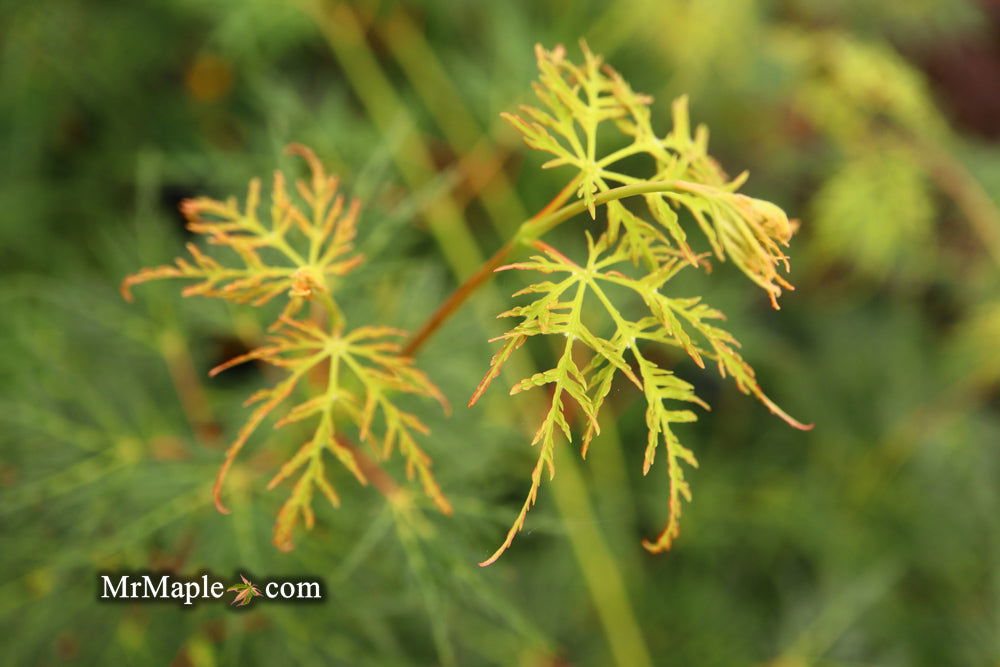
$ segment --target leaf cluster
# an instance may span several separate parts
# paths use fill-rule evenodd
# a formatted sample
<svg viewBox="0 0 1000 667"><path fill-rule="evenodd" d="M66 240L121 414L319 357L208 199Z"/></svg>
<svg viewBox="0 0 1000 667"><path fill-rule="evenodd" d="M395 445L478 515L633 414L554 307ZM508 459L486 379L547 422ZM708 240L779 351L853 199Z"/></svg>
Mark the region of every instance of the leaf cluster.
<svg viewBox="0 0 1000 667"><path fill-rule="evenodd" d="M273 428L311 420L311 435L269 481L269 490L297 474L291 493L279 511L273 539L279 548L291 549L293 532L301 519L308 529L314 525L313 496L317 488L336 508L341 501L327 474L324 453L330 454L362 484L367 484L374 464L349 438L345 430L349 425L363 444L367 444L377 461L388 460L397 449L405 460L407 478L418 478L424 490L442 512L451 513L451 507L434 478L429 457L416 440L429 432L421 419L397 406L395 396L402 393L431 397L448 409L444 396L393 340L406 336L407 332L383 326L366 326L350 329L333 295L333 278L348 274L363 258L352 251L360 202L347 202L338 192L338 178L327 173L313 151L295 143L288 150L304 158L310 169L310 178L295 181L301 204L288 195L284 173L274 174L269 219L260 219L260 181L252 180L243 208L232 198L224 202L204 197L185 201L182 206L190 231L206 236L210 244L229 248L238 261L234 264L209 256L191 242L187 246L191 258L178 258L173 264L141 270L123 280L122 295L131 300L131 287L156 279L176 278L197 280L182 293L260 306L281 295L287 302L261 345L210 370L210 376L247 361L261 361L288 373L282 380L251 395L245 405L257 405L229 447L213 488L215 503L220 512L229 513L221 499L222 487L233 463L254 432L274 410L298 393L307 397L291 406ZM313 303L312 315L303 316L303 305Z"/></svg>
<svg viewBox="0 0 1000 667"><path fill-rule="evenodd" d="M543 241L533 243L543 254L496 269L534 271L555 278L528 285L514 296L532 295L531 303L502 312L499 316L521 318L519 323L497 339L503 342L469 404L477 401L513 353L531 336L551 336L558 360L553 368L519 381L510 393L549 386L549 403L531 443L540 447L527 498L502 544L483 565L493 562L510 546L537 497L544 471L553 477L556 442L573 440L569 416L577 413L584 424L580 450L584 458L593 438L600 432L599 415L617 375L621 374L641 391L646 403L647 440L642 469L646 475L662 445L670 484L667 524L656 538L642 542L651 553L668 550L679 532L682 499L692 498L682 465L698 466L693 452L679 442L673 425L697 420L691 406L707 407L689 383L657 364L648 348L656 345L681 349L700 367L713 360L721 377L730 377L741 392L753 395L793 427L810 428L789 417L762 392L752 368L739 353L739 341L717 323L725 316L696 297L671 296L661 290L685 267L708 267L705 254L692 249L678 213L682 208L690 214L718 259L729 258L751 279L765 290L774 305L783 288L792 288L776 271L788 262L779 245L787 245L794 227L777 205L736 193L748 175L729 180L707 152L707 129L699 127L692 138L684 97L673 104L674 129L661 139L651 129L650 97L636 93L583 44L583 65L568 62L563 49L537 49L540 78L534 92L546 108L522 107L528 119L507 115L531 147L555 155L543 168L570 166L577 170L570 183L595 219L598 195L618 186L640 184L660 187L643 195L651 222L630 211L619 198L606 201L607 225L596 241L587 231L587 261L580 265ZM643 178L616 171L615 164L636 154L651 158L652 168ZM629 143L606 155L599 155L600 133L612 125ZM595 304L612 324L609 333L592 326Z"/></svg>
<svg viewBox="0 0 1000 667"><path fill-rule="evenodd" d="M596 218L595 196L616 186L660 182L664 189L643 195L650 221L634 213L618 200L607 202L607 237L621 245L633 261L645 261L652 269L657 265L654 246L665 245L678 249L691 264L699 263L677 212L685 209L696 222L718 260L730 259L741 271L766 291L775 308L782 290L793 288L779 273L780 268L788 269L787 258L780 247L787 246L796 226L777 205L738 193L749 175L745 172L731 180L708 153L708 129L702 124L691 131L686 96L673 101L673 129L663 137L658 136L652 126L651 97L635 92L621 76L581 43L584 59L582 66L567 61L563 47L553 49L535 48L541 78L533 85L536 95L545 108L522 106L524 116L503 114L523 134L526 145L554 156L542 168L569 166L577 171L568 184L586 204L592 218ZM644 174L638 176L620 171L622 161L637 156L645 158ZM624 146L600 156L599 150L612 141Z"/></svg>

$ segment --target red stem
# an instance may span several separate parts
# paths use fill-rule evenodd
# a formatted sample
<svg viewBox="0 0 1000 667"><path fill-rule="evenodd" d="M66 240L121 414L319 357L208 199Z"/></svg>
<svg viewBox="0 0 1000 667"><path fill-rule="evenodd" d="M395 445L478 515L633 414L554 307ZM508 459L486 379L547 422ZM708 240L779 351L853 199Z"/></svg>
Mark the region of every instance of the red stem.
<svg viewBox="0 0 1000 667"><path fill-rule="evenodd" d="M403 356L412 357L417 352L445 321L451 317L478 288L490 278L496 268L499 267L519 242L519 236L516 234L503 245L454 291L436 310L412 338L402 351ZM545 216L563 204L569 197L576 186L575 181L571 181L543 208L532 217L529 222Z"/></svg>
<svg viewBox="0 0 1000 667"><path fill-rule="evenodd" d="M515 246L515 240L511 239L498 250L443 302L408 343L402 351L403 356L412 357L435 332L469 297L478 287L488 280L492 273L506 258Z"/></svg>

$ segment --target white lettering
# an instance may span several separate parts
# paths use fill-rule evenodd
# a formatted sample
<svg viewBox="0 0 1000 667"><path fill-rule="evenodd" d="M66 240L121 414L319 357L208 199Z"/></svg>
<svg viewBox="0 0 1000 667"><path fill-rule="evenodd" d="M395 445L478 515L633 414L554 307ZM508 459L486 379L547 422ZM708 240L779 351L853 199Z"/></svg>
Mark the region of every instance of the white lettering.
<svg viewBox="0 0 1000 667"><path fill-rule="evenodd" d="M225 583L211 580L207 574L202 574L195 580L175 580L169 575L137 575L100 575L100 599L143 599L176 600L187 606L200 599L223 599L228 591ZM269 599L322 599L323 595L321 583L317 581L270 581L263 584L264 595Z"/></svg>
<svg viewBox="0 0 1000 667"><path fill-rule="evenodd" d="M144 585L144 593L142 597L144 598L155 597L165 597L168 585L168 576L166 575L161 576L158 586L154 585L151 579L148 575L143 575Z"/></svg>
<svg viewBox="0 0 1000 667"><path fill-rule="evenodd" d="M127 575L122 575L119 580L119 587L117 591L111 583L110 577L106 575L102 575L104 586L103 593L100 598L105 599L123 597L126 593L127 581Z"/></svg>
<svg viewBox="0 0 1000 667"><path fill-rule="evenodd" d="M192 605L192 599L195 599L199 597L201 588L199 583L195 581L185 582L185 598L184 605Z"/></svg>
<svg viewBox="0 0 1000 667"><path fill-rule="evenodd" d="M176 599L180 599L184 597L184 587L183 582L175 581L171 583L171 588L170 597Z"/></svg>
<svg viewBox="0 0 1000 667"><path fill-rule="evenodd" d="M300 582L298 585L298 598L321 598L321 594L320 587L318 582Z"/></svg>

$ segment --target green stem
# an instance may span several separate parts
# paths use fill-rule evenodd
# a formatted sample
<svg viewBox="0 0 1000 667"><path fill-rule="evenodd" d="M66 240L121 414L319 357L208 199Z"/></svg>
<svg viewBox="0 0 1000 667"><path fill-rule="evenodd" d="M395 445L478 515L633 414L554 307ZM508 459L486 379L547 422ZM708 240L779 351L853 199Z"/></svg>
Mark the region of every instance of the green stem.
<svg viewBox="0 0 1000 667"><path fill-rule="evenodd" d="M645 144L634 143L610 154L595 162L598 168L602 168L619 161L625 158L649 150Z"/></svg>
<svg viewBox="0 0 1000 667"><path fill-rule="evenodd" d="M510 233L510 223L525 219L528 215L515 192L513 184L503 169L504 155L496 153L491 135L497 134L492 127L486 134L467 105L464 97L455 86L440 59L409 12L397 6L388 20L377 22L374 27L381 32L383 44L393 55L400 68L424 103L455 155L464 155L456 165L457 172L465 174L497 232L504 236Z"/></svg>
<svg viewBox="0 0 1000 667"><path fill-rule="evenodd" d="M346 325L346 320L339 306L328 291L323 291L317 290L320 300L330 316L330 327L331 333L335 333L339 330L343 329Z"/></svg>
<svg viewBox="0 0 1000 667"><path fill-rule="evenodd" d="M430 149L416 130L416 121L408 111L408 105L400 98L386 73L368 45L364 29L350 3L324 3L317 0L300 0L300 4L313 19L327 41L348 80L375 126L385 135L390 135L402 119L408 130L392 154L401 178L415 194L430 184L437 173ZM459 278L468 275L482 256L473 236L464 223L464 216L451 197L446 195L430 200L423 212L429 228L451 269Z"/></svg>
<svg viewBox="0 0 1000 667"><path fill-rule="evenodd" d="M614 663L621 666L642 667L653 664L642 634L638 618L629 603L626 584L611 552L601 534L596 521L580 520L573 523L573 528L566 532L588 587L597 603L594 607L605 630ZM560 466L560 474L553 480L554 498L559 511L565 518L594 517L594 512L587 494L579 463L572 457L565 457Z"/></svg>
<svg viewBox="0 0 1000 667"><path fill-rule="evenodd" d="M586 203L582 200L577 200L549 214L534 218L523 223L514 237L517 242L524 244L529 244L557 226L587 209ZM600 193L594 196L594 204L598 206L613 201L637 195L681 189L688 189L688 182L677 180L643 182L618 187Z"/></svg>
<svg viewBox="0 0 1000 667"><path fill-rule="evenodd" d="M983 187L951 153L945 150L918 143L918 158L924 162L930 176L937 184L954 202L966 219L995 264L1000 266L1000 212L993 200Z"/></svg>

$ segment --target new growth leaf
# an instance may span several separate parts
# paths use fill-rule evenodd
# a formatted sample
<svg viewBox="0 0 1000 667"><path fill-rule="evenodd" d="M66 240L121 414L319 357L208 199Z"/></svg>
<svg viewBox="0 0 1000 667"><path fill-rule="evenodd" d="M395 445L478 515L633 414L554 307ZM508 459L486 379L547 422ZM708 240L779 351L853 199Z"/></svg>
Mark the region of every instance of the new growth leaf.
<svg viewBox="0 0 1000 667"><path fill-rule="evenodd" d="M368 484L360 450L347 439L350 433L369 447L376 462L389 459L397 450L404 459L408 478L415 478L442 513L451 513L451 507L431 472L431 460L417 440L430 431L417 416L398 407L394 397L400 393L428 396L447 408L445 399L429 378L402 354L397 340L407 332L383 326L362 326L351 330L334 296L334 278L346 275L363 260L352 251L360 202L347 202L338 192L338 178L327 174L313 151L295 143L287 150L304 158L310 169L310 179L295 182L301 204L289 196L283 173L274 174L269 218L260 219L260 182L253 180L242 208L234 198L223 202L203 197L186 201L181 205L191 231L205 236L210 244L231 249L230 262L210 256L193 243L187 245L191 258L178 258L173 264L143 270L126 278L121 286L124 297L131 300L131 287L148 281L167 278L196 280L181 293L259 306L281 296L287 302L262 345L211 370L210 376L247 361L262 361L287 373L284 379L251 395L246 404L257 404L227 451L213 490L217 510L229 513L221 499L224 482L236 458L258 427L283 403L296 401L273 426L312 422L311 433L271 479L269 489L297 476L288 498L279 511L273 539L279 548L291 549L293 533L300 520L310 529L315 522L312 498L317 489L336 508L341 500L328 476L325 454L331 454L360 484ZM315 305L311 319L300 314L307 301Z"/></svg>
<svg viewBox="0 0 1000 667"><path fill-rule="evenodd" d="M707 151L708 131L701 125L691 134L685 97L673 102L674 129L660 138L651 127L650 97L633 92L621 76L583 45L583 65L568 61L563 48L536 50L540 76L533 89L544 108L522 107L524 115L504 114L531 147L554 156L542 168L571 167L575 172L569 183L593 219L603 207L606 225L596 239L587 231L587 262L579 264L537 238L530 243L543 254L496 269L539 272L548 278L521 289L515 296L531 295L532 301L499 314L521 321L497 339L503 343L469 404L476 403L513 353L532 336L551 337L558 361L552 369L527 377L513 386L512 393L548 386L548 403L531 443L539 448L527 497L500 547L480 565L491 564L510 546L536 500L544 472L554 477L556 444L573 441L572 417L577 414L584 430L579 440L583 457L600 429L598 418L618 374L640 390L646 402L647 437L642 472L649 472L660 448L670 482L666 525L656 538L642 543L652 553L669 549L680 531L681 501L692 499L682 464L697 466L695 454L681 443L673 427L698 419L693 407L708 408L690 384L654 361L655 347L677 348L703 369L707 359L743 393L753 395L794 428L810 429L786 414L762 392L752 368L739 353L739 342L718 324L725 316L696 296L670 295L670 281L685 268L708 268L707 256L730 261L766 292L774 308L783 289L793 288L778 272L789 267L782 247L788 244L795 226L777 205L738 193L748 174L730 180ZM643 196L648 218L632 211L615 195L615 187L650 184ZM647 173L637 176L619 171L618 163L635 155L646 156ZM707 241L710 254L693 250L687 229L693 224ZM613 133L622 146L603 156L598 151L605 133ZM639 310L623 293L638 295ZM603 310L603 321L592 315Z"/></svg>

